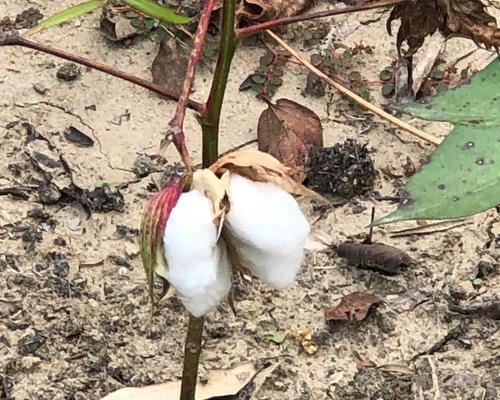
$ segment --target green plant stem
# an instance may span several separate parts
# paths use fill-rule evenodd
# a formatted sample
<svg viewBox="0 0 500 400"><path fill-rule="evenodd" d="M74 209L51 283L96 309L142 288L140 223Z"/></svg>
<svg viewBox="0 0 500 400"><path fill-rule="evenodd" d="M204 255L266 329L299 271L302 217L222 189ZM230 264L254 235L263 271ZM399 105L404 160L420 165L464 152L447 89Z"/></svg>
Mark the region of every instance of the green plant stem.
<svg viewBox="0 0 500 400"><path fill-rule="evenodd" d="M203 167L209 167L218 158L218 140L220 116L228 76L236 45L234 26L235 16L235 0L224 0L223 9L223 17L220 48L212 85L206 107L200 118L203 134L202 148L203 158ZM184 362L180 400L195 400L198 367L202 344L203 325L204 321L202 317L198 318L190 315L185 347Z"/></svg>
<svg viewBox="0 0 500 400"><path fill-rule="evenodd" d="M195 395L196 389L198 368L201 351L203 327L204 321L203 317L197 317L190 315L189 318L188 328L185 345L184 362L181 389L180 400L195 400Z"/></svg>
<svg viewBox="0 0 500 400"><path fill-rule="evenodd" d="M178 101L178 96L172 93L166 88L123 71L118 70L96 61L87 59L71 53L44 45L44 44L29 40L20 36L12 36L0 40L0 47L5 46L19 46L28 48L42 52L100 71L138 85L151 91L164 96L168 99ZM187 106L192 109L199 112L203 111L203 105L197 102L189 100Z"/></svg>
<svg viewBox="0 0 500 400"><path fill-rule="evenodd" d="M238 39L261 31L302 21L307 21L319 18L349 13L364 11L373 9L401 4L411 0L381 0L375 2L347 7L343 8L310 13L296 15L291 17L282 18L248 26L243 28L236 29L236 35Z"/></svg>
<svg viewBox="0 0 500 400"><path fill-rule="evenodd" d="M221 31L221 40L217 63L209 96L206 106L206 110L201 117L201 123L203 135L202 142L202 155L203 167L209 167L218 157L218 143L220 116L229 73L236 46L235 23L235 0L224 0L223 7L223 19Z"/></svg>

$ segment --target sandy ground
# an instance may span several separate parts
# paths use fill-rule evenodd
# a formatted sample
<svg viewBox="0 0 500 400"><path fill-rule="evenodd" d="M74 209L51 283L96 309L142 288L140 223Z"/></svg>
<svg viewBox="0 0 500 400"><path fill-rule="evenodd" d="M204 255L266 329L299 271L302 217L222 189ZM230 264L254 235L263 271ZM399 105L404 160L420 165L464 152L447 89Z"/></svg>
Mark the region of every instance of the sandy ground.
<svg viewBox="0 0 500 400"><path fill-rule="evenodd" d="M26 196L0 195L0 399L96 399L122 386L137 386L179 379L187 314L175 298L155 315L152 336L146 330L149 305L135 234L150 183L160 179L160 172L138 180L131 169L139 154L154 154L176 105L138 87L88 69L75 82L62 82L55 77L62 60L22 48L1 48L0 53L0 188L24 185ZM228 368L246 361L278 363L277 368L258 390L247 389L240 399L498 399L500 358L498 322L484 317L466 316L448 311L446 296L450 295L464 304L499 293L499 276L487 275L477 287L472 284L480 262L497 265L500 222L497 210L490 210L440 232L393 238L390 232L417 225L409 222L376 229L373 238L404 250L417 262L403 274L391 277L353 267L329 253L308 253L296 285L278 293L255 281L236 287L237 318L225 304L208 316L201 367L202 378L211 369ZM387 165L400 174L408 155L415 161L429 153L432 148L376 119L368 132L361 134L337 94L318 99L304 97L305 71L289 64L276 98L285 97L310 107L321 117L327 147L350 137L367 144L378 171ZM137 39L129 49L109 42L96 31L97 16L91 14L78 22L40 34L37 40L93 58L149 79L156 44L147 39ZM34 189L41 176L29 159L36 151L66 159L76 185L92 190L99 180L121 187L126 207L120 212L94 213L88 218L84 209L74 201L42 206ZM245 47L238 50L228 84L227 98L222 115L221 152L256 138L257 118L266 105L249 92L238 92L239 84L255 67L263 50ZM365 56L359 70L372 80L396 55L394 39L385 33L385 15L375 12L328 20L346 45L362 42L374 46L374 54ZM335 243L364 239L372 205L380 216L396 207L392 202L372 200L367 196L333 209L314 225L314 231L329 234ZM372 292L385 301L360 322L325 324L324 309L338 303L342 296L357 290ZM269 331L291 332L299 328L310 328L319 350L308 356L290 334L281 346L267 339ZM33 5L47 15L72 2L0 1L0 15L12 16ZM192 114L186 120L187 143L197 161L201 157L200 131ZM79 147L65 139L63 132L72 125L96 140L93 147ZM374 191L389 197L404 183L381 173ZM445 59L450 62L472 49L474 44L457 39L448 44ZM450 125L416 121L416 125L442 138L450 130ZM205 99L211 75L202 71L197 79L194 98ZM492 54L480 50L461 65L474 61L480 67ZM30 123L46 140L29 141L24 123ZM117 125L115 118L128 112L131 118ZM173 150L166 153L169 164L178 160ZM34 85L48 89L43 95L34 90ZM62 170L57 182L67 179Z"/></svg>

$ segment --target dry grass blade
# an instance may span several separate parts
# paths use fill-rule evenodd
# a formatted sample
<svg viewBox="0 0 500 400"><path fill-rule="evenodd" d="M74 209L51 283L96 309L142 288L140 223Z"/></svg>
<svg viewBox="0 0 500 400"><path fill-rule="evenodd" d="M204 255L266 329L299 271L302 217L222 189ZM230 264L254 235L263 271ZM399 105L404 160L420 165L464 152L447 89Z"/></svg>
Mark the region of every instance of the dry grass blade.
<svg viewBox="0 0 500 400"><path fill-rule="evenodd" d="M406 123L377 107L367 101L333 80L310 63L302 58L299 54L280 38L270 30L266 30L266 33L274 39L279 45L285 49L295 58L309 70L343 94L353 100L361 106L403 130L433 145L440 145L441 140L414 127Z"/></svg>

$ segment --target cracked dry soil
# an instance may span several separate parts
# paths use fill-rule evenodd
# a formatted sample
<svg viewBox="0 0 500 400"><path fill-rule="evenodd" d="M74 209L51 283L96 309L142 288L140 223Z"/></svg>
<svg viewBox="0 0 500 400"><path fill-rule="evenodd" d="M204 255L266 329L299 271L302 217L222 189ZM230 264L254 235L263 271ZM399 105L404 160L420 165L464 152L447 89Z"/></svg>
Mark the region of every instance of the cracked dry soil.
<svg viewBox="0 0 500 400"><path fill-rule="evenodd" d="M146 331L149 306L137 241L137 229L142 209L154 182L161 182L163 172L177 169L177 157L170 149L165 160L148 158L155 153L175 104L122 81L85 69L75 81L61 81L56 75L64 61L21 48L0 49L0 292L0 399L28 400L96 399L122 386L137 386L179 379L187 314L174 298L155 314L153 332ZM248 361L259 363L268 360L280 364L259 389L247 388L236 399L465 399L491 400L499 398L500 357L498 320L478 315L463 315L449 310L448 301L465 304L499 294L498 253L500 226L498 210L490 210L450 228L424 235L393 236L394 231L418 225L408 222L375 230L373 239L405 250L416 263L400 275L390 276L349 266L331 252L308 253L297 282L291 288L277 293L255 281L236 285L237 318L225 304L207 318L200 375L203 379L208 370L226 368ZM432 149L375 119L368 131L356 125L356 119L367 117L331 92L324 98L303 97L307 74L295 65L288 65L276 98L286 97L312 108L321 118L327 147L352 137L367 147L378 171L388 166L401 172L408 156L417 161ZM37 39L54 46L83 54L147 78L156 50L153 42L138 37L128 49L108 42L95 30L96 16L90 15L75 23L43 32ZM223 111L221 151L226 151L256 137L257 117L266 106L250 92L238 93L238 86L255 67L263 50L245 47L237 52ZM372 79L396 56L394 40L383 31L386 15L373 12L327 20L336 31L337 39L350 46L361 41L374 46L374 54L366 56L359 70ZM320 214L304 203L314 224L313 231L330 234L334 244L364 239L372 205L380 216L396 207L389 201L376 201L367 194ZM359 290L373 293L383 300L362 322L324 323L324 309L337 304L343 295ZM319 350L308 356L290 334L280 346L268 340L269 331L290 332L299 328L310 328ZM1 14L12 16L33 5L46 16L72 2L16 1L0 0ZM370 195L393 196L404 182L381 172ZM200 157L201 135L192 114L186 120L187 143L197 161ZM474 47L464 40L451 40L443 57L449 62ZM72 125L93 140L94 146L80 146L66 139L64 132ZM208 92L209 72L201 70L193 97L204 100ZM442 138L450 125L416 121L418 126ZM491 53L478 50L472 63L482 68Z"/></svg>

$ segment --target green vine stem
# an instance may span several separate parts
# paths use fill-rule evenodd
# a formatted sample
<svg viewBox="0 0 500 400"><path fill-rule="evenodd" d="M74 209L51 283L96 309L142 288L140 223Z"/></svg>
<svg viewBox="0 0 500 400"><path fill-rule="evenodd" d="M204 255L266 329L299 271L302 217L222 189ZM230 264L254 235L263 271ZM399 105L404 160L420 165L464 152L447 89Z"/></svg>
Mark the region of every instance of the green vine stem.
<svg viewBox="0 0 500 400"><path fill-rule="evenodd" d="M201 117L200 121L203 135L202 142L202 155L203 167L209 167L218 157L218 143L220 116L230 68L236 46L235 23L235 0L224 0L223 7L223 16L221 32L221 40L218 58L211 89L206 106L206 110Z"/></svg>

